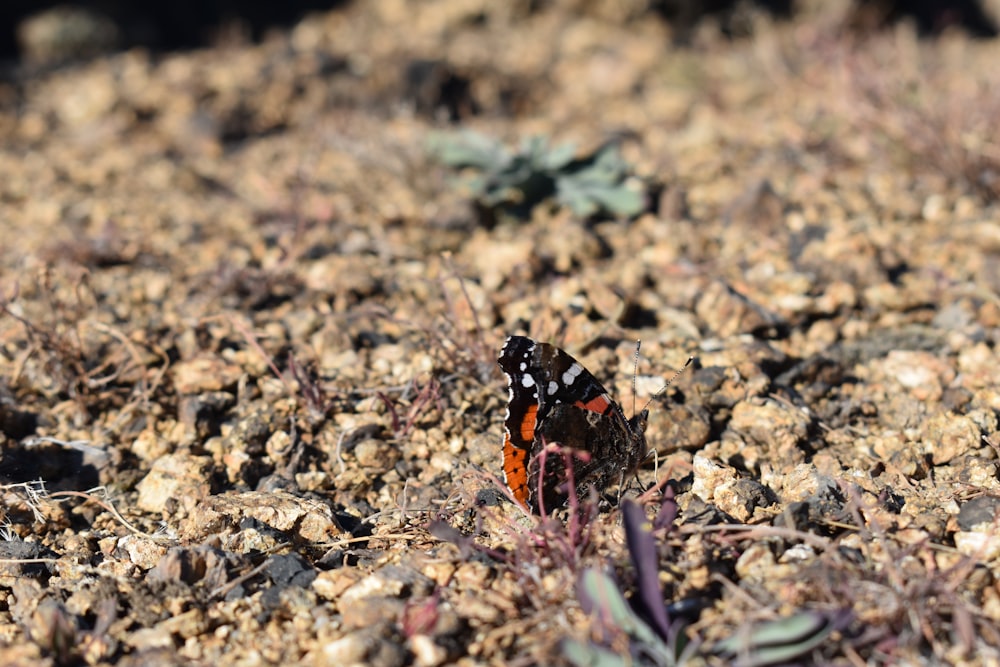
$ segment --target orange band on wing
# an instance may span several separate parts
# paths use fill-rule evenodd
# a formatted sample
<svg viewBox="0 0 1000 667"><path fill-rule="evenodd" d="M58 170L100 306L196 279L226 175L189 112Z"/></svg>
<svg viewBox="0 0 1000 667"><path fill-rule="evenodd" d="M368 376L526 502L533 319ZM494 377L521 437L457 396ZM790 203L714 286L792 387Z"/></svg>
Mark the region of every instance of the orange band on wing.
<svg viewBox="0 0 1000 667"><path fill-rule="evenodd" d="M503 449L503 464L505 480L517 501L524 505L528 505L529 493L528 474L527 467L529 451L514 446L509 437L505 437Z"/></svg>
<svg viewBox="0 0 1000 667"><path fill-rule="evenodd" d="M581 401L577 401L574 405L583 409L602 414L608 414L612 409L613 403L607 394L602 394L586 402Z"/></svg>
<svg viewBox="0 0 1000 667"><path fill-rule="evenodd" d="M521 438L524 442L529 443L533 442L536 422L536 417L538 410L538 406L534 404L528 407L522 419L519 429Z"/></svg>

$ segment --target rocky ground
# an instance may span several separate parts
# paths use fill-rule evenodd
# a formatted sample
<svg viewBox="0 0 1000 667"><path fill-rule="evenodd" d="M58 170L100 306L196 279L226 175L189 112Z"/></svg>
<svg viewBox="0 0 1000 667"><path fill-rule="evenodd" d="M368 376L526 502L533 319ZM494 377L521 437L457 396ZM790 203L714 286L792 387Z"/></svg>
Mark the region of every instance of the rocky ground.
<svg viewBox="0 0 1000 667"><path fill-rule="evenodd" d="M235 38L210 49L158 56L135 50L0 83L0 663L8 665L135 664L622 664L625 655L650 664L998 664L1000 660L1000 354L998 44L952 33L921 40L907 24L865 35L828 4L782 23L749 13L735 38L704 22L681 45L643 3L510 3L383 0L346 6L249 45ZM495 359L505 337L518 332L557 344L582 360L631 414L652 398L648 441L657 454L624 489L545 518L526 515L502 494L500 444L507 391ZM589 181L580 175L596 153L612 165ZM653 522L644 528L620 497L634 498ZM691 355L696 359L664 392L655 392Z"/></svg>

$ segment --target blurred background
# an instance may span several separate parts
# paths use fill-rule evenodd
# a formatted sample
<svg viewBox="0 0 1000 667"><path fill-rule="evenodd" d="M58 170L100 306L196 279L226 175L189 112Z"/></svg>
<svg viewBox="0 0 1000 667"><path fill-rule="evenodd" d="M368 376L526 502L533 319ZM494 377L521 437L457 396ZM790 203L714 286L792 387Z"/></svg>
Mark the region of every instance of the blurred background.
<svg viewBox="0 0 1000 667"><path fill-rule="evenodd" d="M10 0L0 4L0 61L53 64L139 46L157 50L174 50L262 40L270 29L291 26L311 12L330 10L353 3L333 0L295 0L290 2L217 0L182 0L166 3L139 3L111 0L69 3ZM887 0L821 3L786 0L578 0L571 3L539 0L517 2L528 12L552 4L575 4L582 13L609 15L619 13L622 17L646 14L658 17L670 26L675 40L684 43L703 20L715 21L725 32L738 34L746 29L742 21L750 9L766 11L776 18L791 18L801 12L816 11L813 5L840 6L850 28L859 31L878 30L903 20L912 20L922 35L934 34L957 27L976 37L995 37L1000 13L1000 2L987 0Z"/></svg>

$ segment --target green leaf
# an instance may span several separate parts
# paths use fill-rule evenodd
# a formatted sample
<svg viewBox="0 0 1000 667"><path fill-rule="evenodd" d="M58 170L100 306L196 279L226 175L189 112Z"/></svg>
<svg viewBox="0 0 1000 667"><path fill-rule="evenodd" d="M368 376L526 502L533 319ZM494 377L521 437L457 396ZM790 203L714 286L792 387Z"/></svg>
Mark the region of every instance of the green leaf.
<svg viewBox="0 0 1000 667"><path fill-rule="evenodd" d="M601 212L605 212L624 217L632 217L642 212L645 207L645 198L643 194L632 189L623 184L610 184L594 178L581 178L576 175L559 176L556 181L557 201L571 208L577 216L586 217Z"/></svg>
<svg viewBox="0 0 1000 667"><path fill-rule="evenodd" d="M551 148L546 137L534 136L524 139L516 152L512 153L496 140L471 131L465 131L455 134L432 133L427 143L429 152L444 165L467 172L458 180L469 190L481 206L494 210L501 209L522 217L530 216L532 208L554 196L559 204L569 207L578 217L589 217L599 214L632 217L641 213L645 206L645 192L628 184L628 165L621 160L614 144L607 144L591 155L576 158L575 147L569 143Z"/></svg>
<svg viewBox="0 0 1000 667"><path fill-rule="evenodd" d="M570 663L582 667L622 667L633 664L632 660L627 660L625 656L621 656L601 647L591 644L586 644L571 638L563 639L560 645L563 654Z"/></svg>
<svg viewBox="0 0 1000 667"><path fill-rule="evenodd" d="M816 612L804 612L792 616L743 629L715 646L715 652L729 655L737 659L736 664L742 667L759 667L788 661L811 651L825 642L836 628L836 624L824 615Z"/></svg>
<svg viewBox="0 0 1000 667"><path fill-rule="evenodd" d="M552 149L546 154L541 161L541 166L548 171L556 172L567 166L574 158L576 151L576 147L571 143L567 143Z"/></svg>
<svg viewBox="0 0 1000 667"><path fill-rule="evenodd" d="M501 143L487 136L471 131L464 131L457 134L449 134L436 132L431 134L427 142L429 152L441 163L454 168L472 167L484 170L490 170L506 164L510 161L510 155Z"/></svg>
<svg viewBox="0 0 1000 667"><path fill-rule="evenodd" d="M598 620L610 627L616 627L643 646L649 654L660 656L669 664L672 653L655 632L634 613L612 579L606 574L590 567L582 574L580 585L580 595L584 608L596 613Z"/></svg>

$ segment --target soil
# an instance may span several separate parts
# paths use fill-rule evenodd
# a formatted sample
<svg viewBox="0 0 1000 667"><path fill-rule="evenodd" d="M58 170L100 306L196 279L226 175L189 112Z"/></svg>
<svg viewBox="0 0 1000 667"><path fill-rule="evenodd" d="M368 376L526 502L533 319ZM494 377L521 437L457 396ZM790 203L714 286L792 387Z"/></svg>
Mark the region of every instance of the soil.
<svg viewBox="0 0 1000 667"><path fill-rule="evenodd" d="M0 83L0 663L7 665L314 664L733 664L1000 664L1000 297L999 45L955 32L924 40L908 24L867 35L826 2L783 23L750 12L736 37L705 21L681 45L645 2L383 2L352 3L251 44L235 38L209 49L156 55L137 49ZM538 517L509 502L499 452L508 390L495 358L511 333L555 343L582 361L631 415L651 401L647 441L656 454L625 484ZM475 190L474 171L445 165L431 144L485 136L516 152L530 137L544 137L544 152L571 142L580 161L611 145L628 171L613 187L642 195L638 215L582 215L559 199L510 189ZM635 501L651 522L626 521Z"/></svg>

